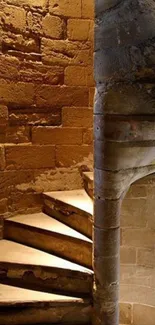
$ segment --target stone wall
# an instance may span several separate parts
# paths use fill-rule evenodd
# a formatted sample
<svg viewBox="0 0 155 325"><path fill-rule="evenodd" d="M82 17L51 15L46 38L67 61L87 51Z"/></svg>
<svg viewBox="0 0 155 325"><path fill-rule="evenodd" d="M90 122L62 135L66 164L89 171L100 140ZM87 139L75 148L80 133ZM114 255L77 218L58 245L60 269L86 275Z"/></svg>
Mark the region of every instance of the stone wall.
<svg viewBox="0 0 155 325"><path fill-rule="evenodd" d="M43 191L73 188L81 186L80 168L92 167L92 112L94 88L93 73L93 1L85 0L1 0L0 5L0 215L7 215L16 211L23 211L27 208L35 208L40 206L40 193Z"/></svg>
<svg viewBox="0 0 155 325"><path fill-rule="evenodd" d="M138 303L120 303L120 324L125 325L154 325L155 313L155 307L153 306L145 305Z"/></svg>
<svg viewBox="0 0 155 325"><path fill-rule="evenodd" d="M123 202L121 214L121 284L120 301L130 303L126 305L126 314L124 310L124 315L129 314L130 321L126 324L143 325L150 325L154 324L155 310L155 176L151 175L140 180L132 185Z"/></svg>

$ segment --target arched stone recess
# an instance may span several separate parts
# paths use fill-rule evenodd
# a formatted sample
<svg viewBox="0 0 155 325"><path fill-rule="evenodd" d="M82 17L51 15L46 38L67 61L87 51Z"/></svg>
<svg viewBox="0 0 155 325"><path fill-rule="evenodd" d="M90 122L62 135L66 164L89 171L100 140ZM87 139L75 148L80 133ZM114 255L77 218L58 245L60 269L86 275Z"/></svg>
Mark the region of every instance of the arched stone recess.
<svg viewBox="0 0 155 325"><path fill-rule="evenodd" d="M123 201L121 209L121 229L120 252L120 324L147 325L153 325L155 317L155 175L150 175L139 180L132 184Z"/></svg>

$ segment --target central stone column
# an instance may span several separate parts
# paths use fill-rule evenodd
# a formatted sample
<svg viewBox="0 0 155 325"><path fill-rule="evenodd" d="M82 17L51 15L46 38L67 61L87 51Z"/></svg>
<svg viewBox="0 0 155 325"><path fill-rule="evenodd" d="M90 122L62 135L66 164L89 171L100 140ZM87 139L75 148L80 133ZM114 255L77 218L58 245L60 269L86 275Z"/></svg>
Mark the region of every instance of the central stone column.
<svg viewBox="0 0 155 325"><path fill-rule="evenodd" d="M94 113L94 178L95 182L94 187L94 275L94 313L93 324L98 325L119 325L119 269L120 261L119 257L120 235L120 209L123 198L131 183L138 179L155 171L155 52L155 2L151 0L96 0L95 13L95 71L96 89Z"/></svg>

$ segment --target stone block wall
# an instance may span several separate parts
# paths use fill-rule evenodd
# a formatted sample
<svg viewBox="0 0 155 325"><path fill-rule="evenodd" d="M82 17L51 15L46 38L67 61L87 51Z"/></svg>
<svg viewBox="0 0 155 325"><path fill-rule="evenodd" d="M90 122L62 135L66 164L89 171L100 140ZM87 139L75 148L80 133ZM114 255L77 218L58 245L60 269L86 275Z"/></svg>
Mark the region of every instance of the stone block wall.
<svg viewBox="0 0 155 325"><path fill-rule="evenodd" d="M125 198L122 205L121 216L121 276L120 280L121 284L120 301L127 303L126 308L122 305L121 309L123 310L121 314L124 319L127 319L127 314L129 319L124 321L124 324L145 325L153 325L155 317L155 177L153 174L138 181L132 185Z"/></svg>
<svg viewBox="0 0 155 325"><path fill-rule="evenodd" d="M1 0L0 5L0 217L18 211L23 211L27 208L39 208L41 203L40 196L41 191L67 189L81 186L81 180L79 168L92 168L92 111L94 90L93 69L93 1L82 0Z"/></svg>

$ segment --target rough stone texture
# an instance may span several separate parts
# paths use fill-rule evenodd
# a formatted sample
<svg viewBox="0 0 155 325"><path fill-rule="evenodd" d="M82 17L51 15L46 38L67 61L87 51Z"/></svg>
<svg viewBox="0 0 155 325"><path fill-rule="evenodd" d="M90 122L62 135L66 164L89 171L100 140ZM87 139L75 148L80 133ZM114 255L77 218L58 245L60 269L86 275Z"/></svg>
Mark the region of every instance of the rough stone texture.
<svg viewBox="0 0 155 325"><path fill-rule="evenodd" d="M133 198L133 192L131 191L129 197L125 199L122 208L122 215L120 221L120 206L131 184L143 177L155 172L155 130L154 87L155 83L154 72L154 44L155 7L153 1L113 0L102 1L95 0L95 77L96 85L94 115L94 141L95 160L94 165L95 169L94 190L95 203L94 222L94 269L95 273L94 284L94 312L93 325L119 325L119 309L118 305L119 293L119 267L120 263L119 252L120 234L119 230L121 225L121 245L122 249L121 258L125 263L126 269L122 265L121 274L120 300L130 302L149 305L154 305L155 297L155 292L147 273L148 269L145 264L140 269L137 260L142 264L142 248L146 249L144 257L149 264L149 254L154 249L155 232L152 212L150 207L153 207L153 189L148 194L148 201L144 196L145 192L142 186L142 199L139 192L138 197ZM139 324L144 324L144 320L132 316L128 323ZM128 257L125 262L124 256L125 251ZM131 262L135 267L131 269ZM145 325L149 322L145 319Z"/></svg>
<svg viewBox="0 0 155 325"><path fill-rule="evenodd" d="M121 303L120 306L120 324L131 324L132 318L132 305L128 303Z"/></svg>
<svg viewBox="0 0 155 325"><path fill-rule="evenodd" d="M41 198L41 192L48 189L48 191L79 188L83 185L80 174L81 166L85 170L92 167L92 141L88 140L92 137L92 114L93 100L93 93L90 89L94 87L93 72L93 5L86 1L76 0L64 0L60 1L52 0L2 0L0 4L0 174L1 184L3 184L0 196L0 216L6 217L17 210L21 212L40 209L42 203ZM61 145L71 146L73 152L61 150ZM73 145L77 145L77 154L73 149ZM77 24L81 27L78 33ZM70 182L67 176L67 171L70 176ZM62 168L57 166L68 166ZM60 149L55 146L59 145ZM55 160L57 155L57 163Z"/></svg>
<svg viewBox="0 0 155 325"><path fill-rule="evenodd" d="M19 169L27 169L48 168L52 167L51 168L55 167L55 148L56 147L52 146L26 145L21 144L23 145L13 146L15 145L9 145L5 147L6 165L6 169L10 169L14 170Z"/></svg>
<svg viewBox="0 0 155 325"><path fill-rule="evenodd" d="M82 144L82 129L76 128L72 128L44 127L33 127L32 130L32 143L47 144L51 144L55 145L62 144L66 145L67 144L72 144L70 145L76 144L74 145Z"/></svg>
<svg viewBox="0 0 155 325"><path fill-rule="evenodd" d="M89 94L88 93L89 89L85 87L73 87L61 86L63 87L54 86L52 87L48 85L39 85L36 90L36 105L41 108L44 107L52 108L53 107L61 107L70 105L71 106L79 106L79 107L88 105L88 98Z"/></svg>
<svg viewBox="0 0 155 325"><path fill-rule="evenodd" d="M76 107L64 107L62 111L62 125L65 126L70 127L74 124L75 127L84 127L91 128L93 123L93 113L92 109L84 108L81 107L80 109Z"/></svg>
<svg viewBox="0 0 155 325"><path fill-rule="evenodd" d="M43 63L52 65L55 64L59 64L60 66L77 65L85 66L93 64L92 45L90 41L85 43L77 41L59 40L52 40L44 38L42 38L41 43L41 52Z"/></svg>
<svg viewBox="0 0 155 325"><path fill-rule="evenodd" d="M61 18L52 16L49 14L47 14L43 19L42 23L43 33L48 37L50 37L56 39L61 39L63 36L63 22Z"/></svg>
<svg viewBox="0 0 155 325"><path fill-rule="evenodd" d="M88 157L88 161L89 159L91 162L92 156L92 147L88 145L79 146L77 145L72 146L62 145L58 145L56 148L56 166L59 167L68 167L81 164L82 161L85 166L84 160L83 162L83 157ZM68 155L68 152L70 152L70 155ZM86 160L86 166L88 162Z"/></svg>
<svg viewBox="0 0 155 325"><path fill-rule="evenodd" d="M84 18L88 18L93 19L94 17L94 2L87 0L82 0L81 5L82 3L82 17Z"/></svg>
<svg viewBox="0 0 155 325"><path fill-rule="evenodd" d="M83 41L92 40L93 38L93 21L89 20L75 19L70 19L68 20L67 29L67 33L68 39L73 40ZM78 29L77 27L78 25Z"/></svg>
<svg viewBox="0 0 155 325"><path fill-rule="evenodd" d="M5 168L5 155L4 146L0 146L0 170L4 170Z"/></svg>
<svg viewBox="0 0 155 325"><path fill-rule="evenodd" d="M138 304L134 304L133 307L133 320L135 325L140 325L138 324L144 325L146 324L153 325L155 317L155 308L152 306L147 306Z"/></svg>
<svg viewBox="0 0 155 325"><path fill-rule="evenodd" d="M66 85L84 86L93 86L94 84L93 74L93 70L91 66L85 67L68 66L65 70L65 74L64 76L65 80L64 81Z"/></svg>
<svg viewBox="0 0 155 325"><path fill-rule="evenodd" d="M57 0L50 0L49 3L49 9L52 14L58 15L66 17L81 17L81 1L77 0L61 0L61 2Z"/></svg>
<svg viewBox="0 0 155 325"><path fill-rule="evenodd" d="M44 9L47 3L47 0L20 0L21 7L22 6L27 6L31 8L33 8ZM7 3L12 5L16 5L19 6L19 0L6 0Z"/></svg>
<svg viewBox="0 0 155 325"><path fill-rule="evenodd" d="M26 11L22 8L11 6L6 6L4 9L3 14L4 12L4 21L5 25L14 29L17 30L21 31L21 32L25 30L26 26Z"/></svg>

